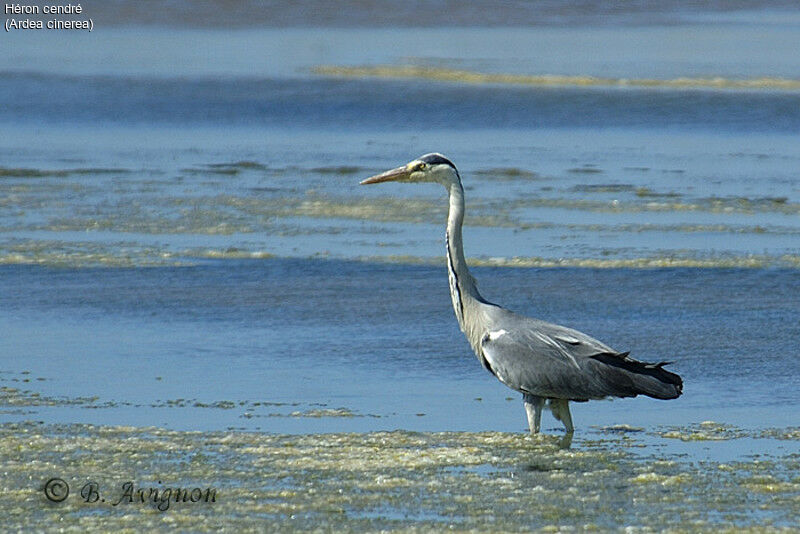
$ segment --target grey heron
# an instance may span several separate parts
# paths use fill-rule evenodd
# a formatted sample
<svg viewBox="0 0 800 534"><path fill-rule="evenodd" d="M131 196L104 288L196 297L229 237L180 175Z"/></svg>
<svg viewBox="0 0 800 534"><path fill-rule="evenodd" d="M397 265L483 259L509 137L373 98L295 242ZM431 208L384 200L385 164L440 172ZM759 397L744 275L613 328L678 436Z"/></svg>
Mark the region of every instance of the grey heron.
<svg viewBox="0 0 800 534"><path fill-rule="evenodd" d="M442 184L449 192L449 210L446 232L446 260L452 303L459 326L483 366L505 385L521 393L531 433L539 433L543 407L547 404L556 419L562 422L570 440L574 430L568 401L585 401L610 397L633 397L642 394L659 399L674 399L682 394L682 378L662 368L669 362L649 363L638 361L577 330L520 315L488 301L478 291L476 283L467 266L462 243L462 226L465 210L464 192L458 170L450 160L438 153L429 153L401 166L363 180L362 185L393 181L406 183L429 182Z"/></svg>

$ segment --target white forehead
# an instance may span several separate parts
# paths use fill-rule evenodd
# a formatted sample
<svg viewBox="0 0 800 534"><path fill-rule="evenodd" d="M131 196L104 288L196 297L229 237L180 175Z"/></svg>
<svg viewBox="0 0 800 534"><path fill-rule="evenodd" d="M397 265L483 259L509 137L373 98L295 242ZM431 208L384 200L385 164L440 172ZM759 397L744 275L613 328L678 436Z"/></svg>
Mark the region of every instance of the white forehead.
<svg viewBox="0 0 800 534"><path fill-rule="evenodd" d="M437 165L446 165L450 167L455 171L456 169L454 163L447 158L443 155L439 153L430 153L422 156L417 160L423 162L432 166Z"/></svg>
<svg viewBox="0 0 800 534"><path fill-rule="evenodd" d="M448 161L444 162L437 159L424 156L414 160L407 165L411 169L415 169L421 164L425 164L425 167L412 174L413 181L428 182L437 182L448 187L454 183L460 182L460 178L458 173L454 166Z"/></svg>

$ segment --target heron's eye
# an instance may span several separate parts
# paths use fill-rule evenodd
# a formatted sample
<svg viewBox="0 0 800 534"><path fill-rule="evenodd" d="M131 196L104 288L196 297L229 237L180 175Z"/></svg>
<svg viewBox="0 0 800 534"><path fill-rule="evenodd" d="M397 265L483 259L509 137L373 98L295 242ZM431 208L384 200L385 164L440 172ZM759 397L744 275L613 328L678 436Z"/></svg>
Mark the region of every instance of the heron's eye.
<svg viewBox="0 0 800 534"><path fill-rule="evenodd" d="M427 164L425 163L421 163L417 166L417 170L420 171L425 171L427 168Z"/></svg>

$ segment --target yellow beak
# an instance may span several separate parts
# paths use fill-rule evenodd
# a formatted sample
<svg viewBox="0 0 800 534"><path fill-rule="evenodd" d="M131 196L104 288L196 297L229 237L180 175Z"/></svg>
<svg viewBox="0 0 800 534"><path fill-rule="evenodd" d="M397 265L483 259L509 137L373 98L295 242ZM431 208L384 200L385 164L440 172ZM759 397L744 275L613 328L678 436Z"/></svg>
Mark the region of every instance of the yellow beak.
<svg viewBox="0 0 800 534"><path fill-rule="evenodd" d="M372 184L390 181L399 181L408 178L411 174L407 167L408 166L402 166L384 172L380 174L367 178L359 183L362 185Z"/></svg>

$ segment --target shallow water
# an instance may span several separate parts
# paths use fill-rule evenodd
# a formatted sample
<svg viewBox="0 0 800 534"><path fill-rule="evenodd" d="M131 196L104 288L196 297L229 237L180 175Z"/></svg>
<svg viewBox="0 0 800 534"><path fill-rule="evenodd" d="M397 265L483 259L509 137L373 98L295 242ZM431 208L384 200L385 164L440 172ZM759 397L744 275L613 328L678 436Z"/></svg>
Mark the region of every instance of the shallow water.
<svg viewBox="0 0 800 534"><path fill-rule="evenodd" d="M333 20L365 6L347 3L322 27L253 25L233 31L202 27L199 10L173 20L180 28L151 26L133 6L86 6L104 17L117 8L116 22L91 33L19 32L7 35L12 46L0 58L0 127L5 134L0 145L0 263L162 265L204 257L268 257L402 258L423 264L441 256L442 193L433 187L357 187L361 178L434 149L446 153L459 165L468 192L467 252L476 259L534 265L652 265L791 266L798 264L800 193L797 180L799 115L800 17L784 6L709 4L703 9L642 3L626 8L515 5L516 16L503 27L467 24L476 11L455 9L446 27L395 27L374 14L375 28L338 26ZM521 14L533 9L536 26L515 28ZM181 3L169 3L165 13L189 9ZM581 21L598 9L593 25Z"/></svg>
<svg viewBox="0 0 800 534"><path fill-rule="evenodd" d="M0 267L5 317L4 352L9 355L0 378L21 407L5 415L10 420L78 421L90 423L153 424L179 429L239 429L285 432L392 430L525 430L525 420L519 397L491 378L472 355L451 314L443 266L277 258L260 260L210 260L195 266L135 268L79 268L12 265ZM474 270L485 296L523 313L574 326L646 361L670 360L687 381L683 398L668 402L643 399L575 404L573 410L578 427L628 424L645 427L719 420L753 429L798 424L797 359L787 345L800 337L796 316L800 274L797 269L688 268L624 269L479 267ZM550 418L547 428L559 426Z"/></svg>
<svg viewBox="0 0 800 534"><path fill-rule="evenodd" d="M0 65L0 431L5 519L18 529L58 524L128 528L259 528L266 520L285 529L443 529L509 531L556 528L662 530L793 527L798 513L800 242L800 90L800 16L795 5L749 1L694 4L635 2L609 9L605 3L509 2L488 11L453 5L442 24L438 1L388 13L367 0L302 12L299 3L262 5L246 17L248 3L226 3L215 19L194 3L149 3L147 8L122 1L84 5L97 24L94 33L22 32L4 34ZM669 403L645 398L572 404L577 431L571 450L558 448L559 424L546 413L544 438L529 438L520 398L482 370L452 318L443 259L444 192L432 185L359 187L359 180L435 149L457 163L466 189L465 249L484 296L517 311L577 328L643 360L668 360L685 381L685 395ZM112 486L129 478L143 485L220 486L215 507L172 507L166 515L149 506L93 507L72 496L60 505L45 502L40 485L55 475L79 486L91 477Z"/></svg>
<svg viewBox="0 0 800 534"><path fill-rule="evenodd" d="M194 141L174 140L179 130L166 129L156 136L132 126L119 127L121 140L109 139L99 155L83 147L97 133L90 127L68 126L51 133L23 129L4 153L17 160L0 169L5 196L2 200L0 258L2 263L127 264L175 263L183 259L218 255L303 257L372 258L405 256L426 262L440 259L446 204L439 186L358 187L358 180L380 170L370 158L377 152L388 167L400 160L398 145L420 146L401 151L415 155L439 137L452 138L467 188L468 213L465 234L467 253L475 258L605 261L642 259L666 265L704 261L710 265L796 265L800 253L797 244L800 199L794 170L800 158L793 135L728 134L724 139L709 133L688 132L677 137L666 132L615 130L596 134L589 130L543 130L540 135L515 135L516 131L377 135L357 132L336 143L334 132L271 133L268 150L262 147L264 137L257 130L233 128L227 135L236 148L219 148L210 132L200 129ZM36 141L48 144L46 163L29 161L42 158L26 148ZM493 141L483 160L475 144L487 136ZM133 154L124 145L133 140L143 143ZM354 157L358 146L370 149ZM641 144L650 139L650 150Z"/></svg>

